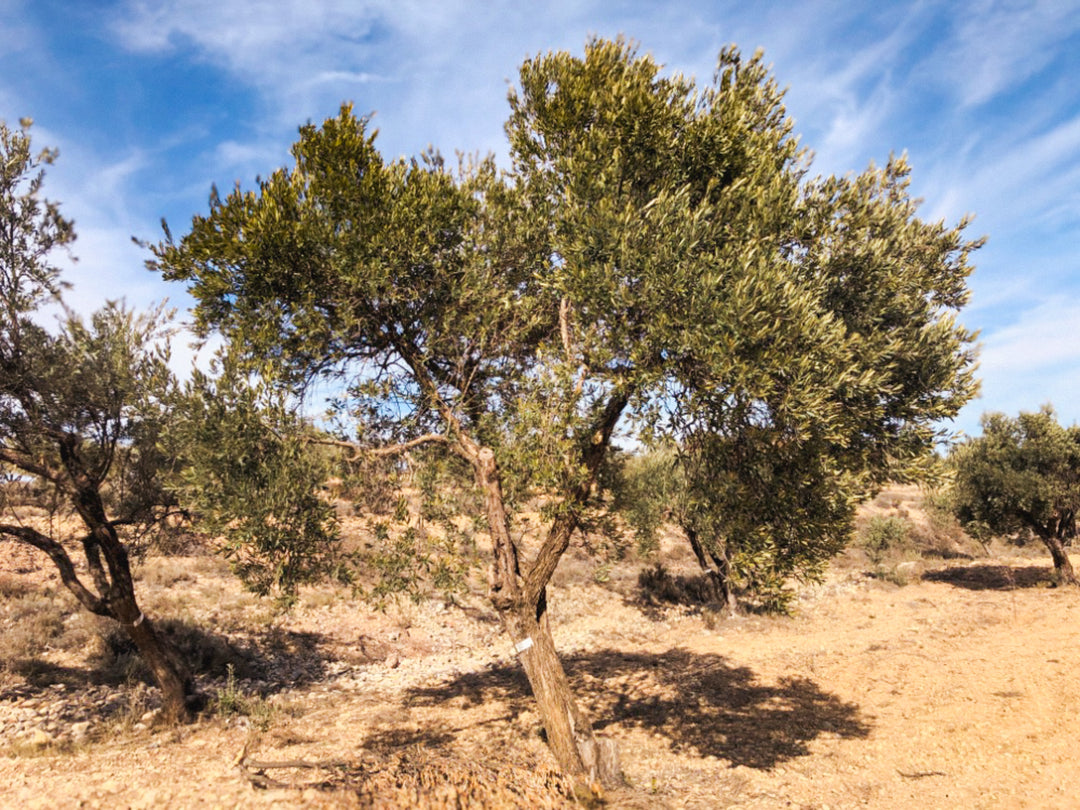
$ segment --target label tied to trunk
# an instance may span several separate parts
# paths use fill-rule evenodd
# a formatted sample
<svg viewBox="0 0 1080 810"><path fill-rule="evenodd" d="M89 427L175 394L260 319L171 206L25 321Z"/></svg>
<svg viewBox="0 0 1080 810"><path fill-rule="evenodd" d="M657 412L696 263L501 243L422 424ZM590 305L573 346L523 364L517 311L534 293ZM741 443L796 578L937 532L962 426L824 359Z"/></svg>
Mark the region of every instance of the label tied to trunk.
<svg viewBox="0 0 1080 810"><path fill-rule="evenodd" d="M533 641L529 636L514 645L515 654L520 654L533 646Z"/></svg>

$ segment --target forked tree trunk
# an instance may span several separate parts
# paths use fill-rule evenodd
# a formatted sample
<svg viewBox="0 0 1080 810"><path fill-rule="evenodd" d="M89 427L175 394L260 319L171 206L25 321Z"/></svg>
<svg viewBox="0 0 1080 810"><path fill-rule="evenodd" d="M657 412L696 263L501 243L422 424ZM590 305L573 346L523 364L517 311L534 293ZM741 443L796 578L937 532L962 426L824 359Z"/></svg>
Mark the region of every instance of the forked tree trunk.
<svg viewBox="0 0 1080 810"><path fill-rule="evenodd" d="M700 537L695 529L689 526L683 526L683 530L686 535L701 569L707 574L712 584L714 599L722 606L723 610L733 613L738 613L738 606L734 593L731 578L731 568L726 548L719 555L710 549L706 557L706 552L700 541ZM709 564L710 557L715 567Z"/></svg>
<svg viewBox="0 0 1080 810"><path fill-rule="evenodd" d="M96 612L114 619L122 625L149 669L162 694L162 719L168 723L190 722L201 697L196 691L194 678L172 642L160 634L150 620L145 617L136 600L128 553L121 541L114 526L108 521L100 495L95 487L81 487L75 500L76 510L91 533L84 542L88 565L100 596L96 606L87 605ZM78 591L73 591L80 601L86 601Z"/></svg>
<svg viewBox="0 0 1080 810"><path fill-rule="evenodd" d="M83 583L67 551L60 543L30 527L2 525L0 533L21 541L47 554L59 572L62 583L84 608L93 613L118 622L125 630L149 669L162 694L162 718L169 722L183 722L191 719L193 711L199 707L202 696L196 691L194 679L173 644L157 630L141 611L136 600L127 555L117 538L109 538L109 532L115 533L111 526L101 527L104 549L92 536L83 541L96 594ZM108 564L103 566L102 555Z"/></svg>
<svg viewBox="0 0 1080 810"><path fill-rule="evenodd" d="M546 588L540 588L535 599L529 597L520 570L517 547L510 533L502 495L499 474L491 449L483 448L474 454L477 481L484 494L489 526L492 536L494 560L491 587L491 600L513 644L535 698L550 749L562 770L577 780L579 791L596 794L596 784L612 788L622 783L615 740L595 735L588 717L577 705L551 635L546 602Z"/></svg>

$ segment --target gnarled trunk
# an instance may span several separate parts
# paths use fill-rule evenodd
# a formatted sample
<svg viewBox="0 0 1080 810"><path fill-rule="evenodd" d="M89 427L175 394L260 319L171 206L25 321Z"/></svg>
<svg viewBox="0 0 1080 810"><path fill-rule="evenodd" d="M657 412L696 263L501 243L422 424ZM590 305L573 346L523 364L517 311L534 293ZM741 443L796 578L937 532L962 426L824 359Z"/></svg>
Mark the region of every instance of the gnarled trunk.
<svg viewBox="0 0 1080 810"><path fill-rule="evenodd" d="M200 707L202 698L196 691L193 677L173 644L159 633L150 620L140 613L134 624L125 624L125 629L135 645L140 656L147 665L162 694L162 719L168 723L190 722L194 711Z"/></svg>
<svg viewBox="0 0 1080 810"><path fill-rule="evenodd" d="M718 554L709 549L707 557L696 530L689 526L683 526L683 530L689 542L701 569L707 574L712 584L714 598L726 612L738 613L738 605L734 593L731 578L731 567L726 548ZM709 561L710 557L715 567L710 566Z"/></svg>
<svg viewBox="0 0 1080 810"><path fill-rule="evenodd" d="M539 605L531 608L525 604L503 614L504 624L515 643L515 648L535 698L550 749L564 772L584 778L586 788L597 783L606 787L613 787L623 783L615 740L595 734L588 716L578 706L554 644L546 609L546 595L542 595Z"/></svg>
<svg viewBox="0 0 1080 810"><path fill-rule="evenodd" d="M536 700L549 747L563 772L578 778L580 790L594 794L596 784L612 788L622 783L615 740L595 735L589 719L576 702L554 644L547 614L546 587L541 587L532 597L521 575L517 547L511 535L503 501L498 470L491 449L478 449L474 457L477 481L484 493L493 546L494 559L490 598L513 644Z"/></svg>
<svg viewBox="0 0 1080 810"><path fill-rule="evenodd" d="M1054 563L1056 576L1059 584L1064 585L1080 586L1080 582L1075 573L1062 540L1053 533L1039 533L1040 537L1048 549Z"/></svg>
<svg viewBox="0 0 1080 810"><path fill-rule="evenodd" d="M141 657L147 665L162 694L162 717L168 722L189 722L193 717L193 710L199 706L201 696L196 692L194 679L174 645L158 633L152 622L145 617L136 600L128 553L121 541L113 524L108 520L98 487L76 472L73 476L77 485L74 506L90 532L83 543L89 569L100 595L95 604L86 606L95 612L112 618L123 625ZM75 595L84 601L85 590L79 583L79 590L74 590ZM75 459L68 458L69 468L75 469Z"/></svg>

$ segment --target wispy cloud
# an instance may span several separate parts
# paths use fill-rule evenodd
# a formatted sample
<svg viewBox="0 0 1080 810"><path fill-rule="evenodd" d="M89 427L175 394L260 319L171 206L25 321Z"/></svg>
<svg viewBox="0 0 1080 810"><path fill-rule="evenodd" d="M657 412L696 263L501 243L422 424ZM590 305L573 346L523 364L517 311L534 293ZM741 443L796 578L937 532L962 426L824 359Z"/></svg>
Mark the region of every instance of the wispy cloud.
<svg viewBox="0 0 1080 810"><path fill-rule="evenodd" d="M937 61L949 68L944 75L952 81L956 94L965 106L981 104L1022 84L1043 70L1059 52L1058 46L1070 37L1080 24L1080 5L1059 0L1021 0L1017 2L1001 2L997 0L981 0L963 5L957 19L955 36L942 42Z"/></svg>
<svg viewBox="0 0 1080 810"><path fill-rule="evenodd" d="M1071 296L1055 295L1022 312L1016 321L1006 326L983 335L982 368L988 375L1001 376L1018 372L1048 375L1063 365L1080 366L1080 342L1076 337L1076 325L1080 323L1080 302Z"/></svg>
<svg viewBox="0 0 1080 810"><path fill-rule="evenodd" d="M913 191L926 199L922 216L953 221L969 211L978 215L971 234L990 233L990 244L976 255L975 300L963 318L973 328L983 328L985 395L966 415L985 408L1035 407L1044 399L1080 398L1080 354L1066 337L1080 313L1080 255L1080 84L1080 4L1063 0L978 0L964 5L938 0L866 4L840 0L751 4L737 0L607 3L602 0L552 0L543 4L465 0L111 0L56 22L30 0L0 0L0 107L10 117L33 114L47 127L49 108L66 110L66 127L36 132L40 145L59 145L64 155L50 173L48 190L78 222L76 294L87 303L122 292L138 305L170 293L181 307L187 303L141 268L146 255L128 241L131 235L154 239L163 214L179 232L192 212L203 208L211 181L224 188L284 165L298 125L335 113L341 101L352 100L360 113L376 112L380 149L389 155L413 154L430 144L442 149L505 153L506 91L524 57L554 49L581 50L587 36L626 34L668 67L710 81L719 49L734 41L747 53L762 45L780 83L791 88L786 102L806 145L816 152L815 172L846 173L905 149L913 161ZM81 67L65 36L109 63ZM129 106L119 115L108 107L108 99L123 98ZM143 120L142 98L156 103Z"/></svg>
<svg viewBox="0 0 1080 810"><path fill-rule="evenodd" d="M983 378L982 397L962 412L960 422L967 433L976 434L977 416L988 409L1013 414L1023 410L1030 411L1048 402L1055 405L1064 422L1075 423L1080 417L1076 404L1080 399L1080 344L1075 337L1076 324L1080 322L1080 303L1070 296L1056 295L1020 313L1016 321L1003 328L985 333L980 370Z"/></svg>

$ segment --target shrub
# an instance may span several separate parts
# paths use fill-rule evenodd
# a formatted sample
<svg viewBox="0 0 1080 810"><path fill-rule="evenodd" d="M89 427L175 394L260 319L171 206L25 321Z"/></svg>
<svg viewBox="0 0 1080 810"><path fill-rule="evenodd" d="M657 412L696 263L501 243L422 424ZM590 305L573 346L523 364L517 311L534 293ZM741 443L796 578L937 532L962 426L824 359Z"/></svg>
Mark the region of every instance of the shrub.
<svg viewBox="0 0 1080 810"><path fill-rule="evenodd" d="M866 525L861 532L859 543L875 565L881 564L889 555L901 551L906 548L912 528L911 523L906 519L893 516L888 517L874 516Z"/></svg>

